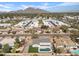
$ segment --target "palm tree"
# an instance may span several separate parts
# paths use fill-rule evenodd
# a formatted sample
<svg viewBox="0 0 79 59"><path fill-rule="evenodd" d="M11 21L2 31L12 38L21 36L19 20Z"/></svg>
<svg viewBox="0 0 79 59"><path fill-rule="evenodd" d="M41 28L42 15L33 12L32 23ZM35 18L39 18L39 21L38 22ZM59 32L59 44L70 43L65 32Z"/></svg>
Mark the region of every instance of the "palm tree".
<svg viewBox="0 0 79 59"><path fill-rule="evenodd" d="M16 48L12 48L11 51L11 53L16 53Z"/></svg>

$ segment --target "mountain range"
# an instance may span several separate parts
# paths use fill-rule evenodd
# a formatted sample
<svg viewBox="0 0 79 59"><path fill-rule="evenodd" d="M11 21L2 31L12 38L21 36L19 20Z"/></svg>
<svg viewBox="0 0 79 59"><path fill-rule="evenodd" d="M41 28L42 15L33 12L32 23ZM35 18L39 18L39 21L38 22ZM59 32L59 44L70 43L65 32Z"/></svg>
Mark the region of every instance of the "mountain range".
<svg viewBox="0 0 79 59"><path fill-rule="evenodd" d="M51 13L48 11L37 8L29 7L23 10L11 11L9 12L12 13L29 13L33 14L38 13Z"/></svg>
<svg viewBox="0 0 79 59"><path fill-rule="evenodd" d="M23 10L21 10L23 9L14 11L6 12L1 12L0 10L0 14L5 13L26 13L31 14L35 14L48 13L79 13L79 12L50 12L42 9L30 7L27 8Z"/></svg>

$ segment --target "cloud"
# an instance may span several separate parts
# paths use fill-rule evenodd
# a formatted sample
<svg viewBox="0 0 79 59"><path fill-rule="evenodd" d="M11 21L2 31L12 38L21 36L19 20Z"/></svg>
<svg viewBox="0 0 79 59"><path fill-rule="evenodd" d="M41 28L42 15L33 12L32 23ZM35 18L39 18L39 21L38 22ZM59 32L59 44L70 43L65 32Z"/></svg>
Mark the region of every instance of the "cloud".
<svg viewBox="0 0 79 59"><path fill-rule="evenodd" d="M19 7L25 9L29 7L33 7L33 5L21 5L21 7Z"/></svg>
<svg viewBox="0 0 79 59"><path fill-rule="evenodd" d="M79 11L79 7L78 9L79 3L77 2L66 2L58 4L57 4L53 6L52 5L50 9L49 10L49 11L56 12L69 12L73 11L74 12Z"/></svg>
<svg viewBox="0 0 79 59"><path fill-rule="evenodd" d="M0 4L0 7L3 8L11 8L11 7L5 4L6 5Z"/></svg>
<svg viewBox="0 0 79 59"><path fill-rule="evenodd" d="M48 5L50 4L48 3L44 3L43 5L39 6L38 7L42 9L47 9L52 7Z"/></svg>
<svg viewBox="0 0 79 59"><path fill-rule="evenodd" d="M10 4L12 3L8 4L9 3L4 4L0 4L0 10L4 11L17 10L21 9L25 9L29 7L32 7L46 10L51 11L61 11L66 10L64 11L70 10L74 10L79 9L78 7L77 9L78 6L76 5L79 5L79 3L77 2L64 2L53 5L55 4L51 3L53 4L46 2L44 3L39 4L41 5L36 4L38 5L34 4L27 4L29 5L25 4Z"/></svg>
<svg viewBox="0 0 79 59"><path fill-rule="evenodd" d="M7 4L0 4L0 11L4 12L5 10L7 12L12 11L13 7L14 9L16 5L12 4L11 4L5 3Z"/></svg>
<svg viewBox="0 0 79 59"><path fill-rule="evenodd" d="M79 5L79 3L77 2L66 2L59 5L62 6L68 6Z"/></svg>
<svg viewBox="0 0 79 59"><path fill-rule="evenodd" d="M45 3L42 5L47 6L49 5L49 3Z"/></svg>
<svg viewBox="0 0 79 59"><path fill-rule="evenodd" d="M79 2L63 2L65 3L58 4L52 7L64 6L70 6L79 5Z"/></svg>
<svg viewBox="0 0 79 59"><path fill-rule="evenodd" d="M8 12L12 10L6 9L0 9L0 12Z"/></svg>
<svg viewBox="0 0 79 59"><path fill-rule="evenodd" d="M48 3L44 3L41 5L22 5L18 8L21 9L25 9L29 7L38 8L43 9L47 9L51 7L47 5L50 5Z"/></svg>

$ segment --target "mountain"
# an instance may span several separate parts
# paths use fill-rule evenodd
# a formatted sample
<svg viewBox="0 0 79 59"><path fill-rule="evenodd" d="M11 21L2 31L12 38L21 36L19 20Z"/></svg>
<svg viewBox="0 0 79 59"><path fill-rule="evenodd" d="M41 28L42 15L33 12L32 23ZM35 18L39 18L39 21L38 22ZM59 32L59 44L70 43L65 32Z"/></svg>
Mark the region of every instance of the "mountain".
<svg viewBox="0 0 79 59"><path fill-rule="evenodd" d="M0 14L9 13L5 11L4 11L0 11Z"/></svg>
<svg viewBox="0 0 79 59"><path fill-rule="evenodd" d="M33 14L38 13L51 13L45 10L44 10L37 8L29 7L23 10L11 11L11 13L29 13Z"/></svg>
<svg viewBox="0 0 79 59"><path fill-rule="evenodd" d="M49 13L53 14L51 13L56 14L65 14L70 13L68 14L73 13L79 13L79 12L71 12L73 11L69 12L50 12L42 9L30 7L27 8L23 10L21 9L22 10L18 10L7 12L3 11L5 12L0 11L0 14L7 13L17 13L17 14L21 13L26 14L24 13L31 14L36 14L45 13Z"/></svg>

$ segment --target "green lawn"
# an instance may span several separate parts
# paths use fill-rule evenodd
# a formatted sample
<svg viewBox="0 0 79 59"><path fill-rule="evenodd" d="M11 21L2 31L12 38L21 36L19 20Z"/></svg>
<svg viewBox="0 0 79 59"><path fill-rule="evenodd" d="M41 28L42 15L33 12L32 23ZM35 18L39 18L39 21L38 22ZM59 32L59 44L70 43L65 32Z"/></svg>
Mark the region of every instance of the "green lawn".
<svg viewBox="0 0 79 59"><path fill-rule="evenodd" d="M29 46L29 51L27 52L32 53L38 53L38 47L35 47Z"/></svg>

